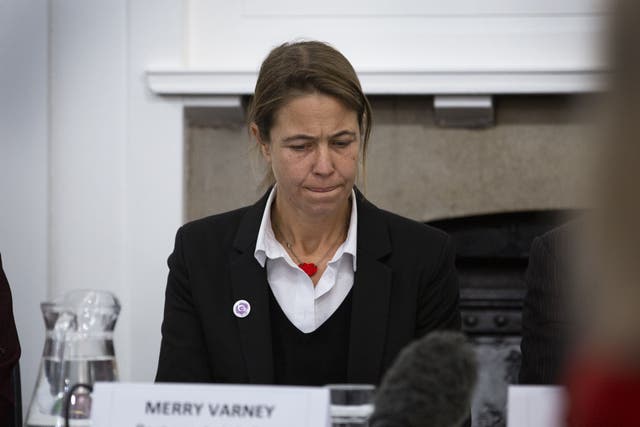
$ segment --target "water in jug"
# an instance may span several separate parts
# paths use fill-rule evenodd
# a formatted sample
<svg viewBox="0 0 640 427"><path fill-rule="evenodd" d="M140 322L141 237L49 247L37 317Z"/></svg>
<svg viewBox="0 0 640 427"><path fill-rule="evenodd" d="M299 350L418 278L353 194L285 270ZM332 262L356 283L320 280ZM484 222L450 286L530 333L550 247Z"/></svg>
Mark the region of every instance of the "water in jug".
<svg viewBox="0 0 640 427"><path fill-rule="evenodd" d="M104 291L88 290L73 290L52 301L42 303L41 308L46 329L45 343L38 376L25 423L27 427L65 427L64 415L67 408L71 426L89 426L90 408L91 399L88 388L74 386L78 384L92 385L98 381L117 381L117 370L113 342L113 332L120 309L119 301L113 294Z"/></svg>

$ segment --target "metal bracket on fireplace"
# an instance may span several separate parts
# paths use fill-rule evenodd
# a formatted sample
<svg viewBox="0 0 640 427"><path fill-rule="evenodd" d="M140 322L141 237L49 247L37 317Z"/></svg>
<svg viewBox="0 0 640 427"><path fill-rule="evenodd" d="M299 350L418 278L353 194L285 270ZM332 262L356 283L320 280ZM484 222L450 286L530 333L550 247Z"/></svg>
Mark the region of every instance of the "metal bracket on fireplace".
<svg viewBox="0 0 640 427"><path fill-rule="evenodd" d="M465 96L453 95L436 95L434 98L434 107L436 124L441 127L462 128L486 128L494 125L495 121L493 102L492 96L486 95Z"/></svg>

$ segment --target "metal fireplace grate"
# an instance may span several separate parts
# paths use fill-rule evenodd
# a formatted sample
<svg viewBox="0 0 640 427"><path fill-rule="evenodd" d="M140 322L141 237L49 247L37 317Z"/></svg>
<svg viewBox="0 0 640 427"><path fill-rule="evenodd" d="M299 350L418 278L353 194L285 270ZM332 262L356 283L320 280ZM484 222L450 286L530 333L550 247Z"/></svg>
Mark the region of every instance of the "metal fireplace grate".
<svg viewBox="0 0 640 427"><path fill-rule="evenodd" d="M472 419L474 427L494 427L506 425L506 398L508 385L516 383L521 359L520 351L522 302L526 291L524 279L531 243L535 237L543 234L566 219L571 213L566 211L523 211L519 212L480 215L434 221L429 224L448 232L456 243L457 255L456 263L460 281L461 308L463 329L474 345L479 365L478 383L472 404Z"/></svg>

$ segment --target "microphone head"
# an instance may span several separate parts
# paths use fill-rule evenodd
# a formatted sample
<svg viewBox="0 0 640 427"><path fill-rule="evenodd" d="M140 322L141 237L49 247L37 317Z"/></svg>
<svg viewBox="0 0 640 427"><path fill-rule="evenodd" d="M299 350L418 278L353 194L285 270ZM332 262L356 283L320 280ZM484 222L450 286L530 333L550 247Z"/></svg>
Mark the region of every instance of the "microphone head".
<svg viewBox="0 0 640 427"><path fill-rule="evenodd" d="M457 427L467 420L470 414L470 406L473 389L477 378L475 352L462 333L447 331L436 331L412 343L402 350L393 364L386 373L376 394L374 412L370 420L370 427Z"/></svg>

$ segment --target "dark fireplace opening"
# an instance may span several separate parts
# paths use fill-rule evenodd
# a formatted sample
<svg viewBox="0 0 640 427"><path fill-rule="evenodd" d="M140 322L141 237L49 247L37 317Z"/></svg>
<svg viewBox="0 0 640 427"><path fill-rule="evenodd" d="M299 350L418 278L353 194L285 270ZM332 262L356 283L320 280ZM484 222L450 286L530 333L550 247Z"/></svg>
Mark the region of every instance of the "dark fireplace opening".
<svg viewBox="0 0 640 427"><path fill-rule="evenodd" d="M472 419L474 427L494 427L506 425L507 388L509 384L517 384L521 357L520 352L522 305L526 290L524 275L527 267L530 247L533 239L574 216L574 211L558 210L525 211L478 215L430 221L428 224L444 230L451 235L456 247L456 263L460 284L460 301L463 329L475 347L478 363L478 382L472 404Z"/></svg>

